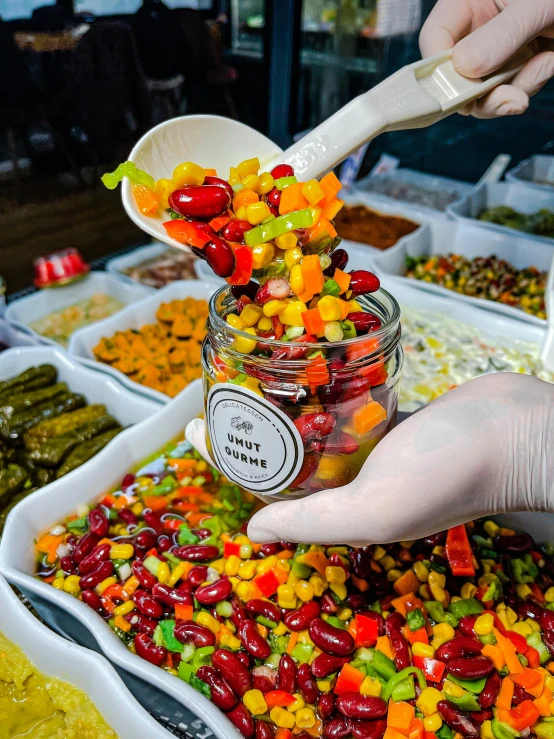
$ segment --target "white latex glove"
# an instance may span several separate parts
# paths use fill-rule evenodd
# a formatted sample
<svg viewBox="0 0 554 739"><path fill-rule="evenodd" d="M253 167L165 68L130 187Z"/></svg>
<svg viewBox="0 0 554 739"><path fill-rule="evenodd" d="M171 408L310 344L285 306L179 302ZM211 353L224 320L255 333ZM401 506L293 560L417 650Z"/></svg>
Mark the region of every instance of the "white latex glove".
<svg viewBox="0 0 554 739"><path fill-rule="evenodd" d="M453 62L456 69L462 74L472 78L481 77L497 70L528 42L539 36L554 37L554 0L502 0L502 4L508 7L500 13L497 9L495 0L438 0L422 29L420 36L420 45L422 56L427 57L454 47ZM547 81L554 76L554 52L544 51L530 60L509 85L501 85L482 99L469 104L462 112L480 118L489 118L523 113L529 105L529 98L538 92Z"/></svg>
<svg viewBox="0 0 554 739"><path fill-rule="evenodd" d="M248 535L255 542L285 541L328 544L347 543L356 546L419 538L484 515L523 510L554 511L554 385L524 375L499 373L474 380L450 392L402 423L381 441L369 457L356 480L344 487L320 492L299 500L272 503L257 513L249 524ZM187 437L202 453L204 422L194 422L187 427Z"/></svg>

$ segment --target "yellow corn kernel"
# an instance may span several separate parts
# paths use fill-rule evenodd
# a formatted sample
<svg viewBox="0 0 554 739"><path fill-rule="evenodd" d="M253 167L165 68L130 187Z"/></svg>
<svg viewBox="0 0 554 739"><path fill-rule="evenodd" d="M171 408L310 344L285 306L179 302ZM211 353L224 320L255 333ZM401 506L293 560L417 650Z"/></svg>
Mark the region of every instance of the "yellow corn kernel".
<svg viewBox="0 0 554 739"><path fill-rule="evenodd" d="M442 639L447 640L454 638L455 632L453 627L446 623L440 623L432 626L433 635Z"/></svg>
<svg viewBox="0 0 554 739"><path fill-rule="evenodd" d="M352 617L353 613L351 609L347 607L343 607L337 614L337 618L342 621L346 621L350 619Z"/></svg>
<svg viewBox="0 0 554 739"><path fill-rule="evenodd" d="M225 574L229 576L237 576L241 562L240 558L236 555L230 555L225 561L224 570Z"/></svg>
<svg viewBox="0 0 554 739"><path fill-rule="evenodd" d="M168 585L172 587L185 575L190 568L188 562L183 562L178 565L175 568L172 572L167 582ZM213 567L213 563L211 566Z"/></svg>
<svg viewBox="0 0 554 739"><path fill-rule="evenodd" d="M444 547L442 546L434 546L431 553L444 557L445 552L444 551Z"/></svg>
<svg viewBox="0 0 554 739"><path fill-rule="evenodd" d="M167 673L172 674L170 675L178 676L178 672L176 669L172 668L164 668Z"/></svg>
<svg viewBox="0 0 554 739"><path fill-rule="evenodd" d="M251 174L257 175L260 168L260 160L256 157L251 159L245 160L236 167L238 174L241 179Z"/></svg>
<svg viewBox="0 0 554 739"><path fill-rule="evenodd" d="M123 603L115 608L113 612L115 616L123 616L129 613L134 610L135 606L133 602L129 600L129 601Z"/></svg>
<svg viewBox="0 0 554 739"><path fill-rule="evenodd" d="M293 586L295 586L297 582L299 582L301 578L299 578L292 570L288 575L287 579L286 584Z"/></svg>
<svg viewBox="0 0 554 739"><path fill-rule="evenodd" d="M549 676L545 676L545 687L552 691L554 691L554 676L550 674L547 675Z"/></svg>
<svg viewBox="0 0 554 739"><path fill-rule="evenodd" d="M287 710L280 707L276 706L271 709L270 714L271 719L278 727L283 728L292 729L295 724L295 715L291 713Z"/></svg>
<svg viewBox="0 0 554 739"><path fill-rule="evenodd" d="M246 324L244 322L238 315L234 314L229 314L226 318L228 324L233 328L237 330L241 330L245 328Z"/></svg>
<svg viewBox="0 0 554 739"><path fill-rule="evenodd" d="M322 692L330 692L332 688L332 684L330 680L318 680L317 683L318 689Z"/></svg>
<svg viewBox="0 0 554 739"><path fill-rule="evenodd" d="M435 713L428 716L423 719L423 723L425 731L432 732L438 731L441 727L443 722L441 717L439 713Z"/></svg>
<svg viewBox="0 0 554 739"><path fill-rule="evenodd" d="M95 588L98 594L103 595L101 594L111 586L117 584L117 579L113 576L107 578L98 584Z"/></svg>
<svg viewBox="0 0 554 739"><path fill-rule="evenodd" d="M313 179L306 182L302 188L301 192L304 197L308 200L309 204L313 206L317 205L325 196L325 192L320 184L317 180Z"/></svg>
<svg viewBox="0 0 554 739"><path fill-rule="evenodd" d="M240 315L241 319L247 327L252 327L256 325L263 314L262 308L254 304L247 304L242 311Z"/></svg>
<svg viewBox="0 0 554 739"><path fill-rule="evenodd" d="M243 601L246 602L256 597L256 590L252 583L244 581L242 581L237 585L236 592L237 596Z"/></svg>
<svg viewBox="0 0 554 739"><path fill-rule="evenodd" d="M294 264L290 271L290 275L289 280L291 289L295 295L301 295L304 291L304 283L302 273L302 269L300 264Z"/></svg>
<svg viewBox="0 0 554 739"><path fill-rule="evenodd" d="M492 730L492 724L491 720L486 720L481 724L480 733L480 739L496 739L494 734Z"/></svg>
<svg viewBox="0 0 554 739"><path fill-rule="evenodd" d="M421 561L414 562L413 568L412 568L417 577L420 582L427 582L429 575L429 570L427 566Z"/></svg>
<svg viewBox="0 0 554 739"><path fill-rule="evenodd" d="M238 573L240 578L243 580L251 580L256 573L256 568L257 564L255 560L249 560L241 562Z"/></svg>
<svg viewBox="0 0 554 739"><path fill-rule="evenodd" d="M523 600L525 600L527 596L529 596L532 592L530 587L526 584L518 584L516 587L516 591L519 597Z"/></svg>
<svg viewBox="0 0 554 739"><path fill-rule="evenodd" d="M307 311L307 306L301 300L297 300L288 303L279 313L279 318L283 324L288 326L303 327L304 323L302 318L302 314Z"/></svg>
<svg viewBox="0 0 554 739"><path fill-rule="evenodd" d="M312 646L314 646L313 642L309 634L309 631L306 629L299 632L298 633L298 642L302 644L308 644Z"/></svg>
<svg viewBox="0 0 554 739"><path fill-rule="evenodd" d="M300 694L294 694L295 702L287 706L287 710L294 713L305 706L305 702Z"/></svg>
<svg viewBox="0 0 554 739"><path fill-rule="evenodd" d="M296 235L292 230L275 238L275 243L278 248L282 250L291 250L297 247L298 239Z"/></svg>
<svg viewBox="0 0 554 739"><path fill-rule="evenodd" d="M425 600L431 600L431 594L428 585L425 583L420 586L420 587L418 591L419 595Z"/></svg>
<svg viewBox="0 0 554 739"><path fill-rule="evenodd" d="M437 706L438 702L444 699L443 693L437 689L432 687L426 687L421 693L415 704L425 716L429 716L437 712Z"/></svg>
<svg viewBox="0 0 554 739"><path fill-rule="evenodd" d="M263 394L260 388L260 384L258 380L252 377L247 377L246 380L240 382L241 386L251 390L263 398ZM247 329L248 334L251 329Z"/></svg>
<svg viewBox="0 0 554 739"><path fill-rule="evenodd" d="M252 248L252 264L254 270L261 269L269 264L272 260L274 256L275 250L271 243L266 243L257 245Z"/></svg>
<svg viewBox="0 0 554 739"><path fill-rule="evenodd" d="M489 537L493 537L497 536L500 530L500 528L495 522L491 520L487 520L484 524L484 528Z"/></svg>
<svg viewBox="0 0 554 739"><path fill-rule="evenodd" d="M56 577L52 582L52 585L55 589L62 590L64 589L64 577L62 576L58 576L60 577Z"/></svg>
<svg viewBox="0 0 554 739"><path fill-rule="evenodd" d="M504 536L511 536L515 535L515 530L509 528L503 527L501 527L500 530L499 535Z"/></svg>
<svg viewBox="0 0 554 739"><path fill-rule="evenodd" d="M272 323L271 319L267 318L266 316L262 316L259 321L257 325L257 329L260 331L270 331L272 328Z"/></svg>
<svg viewBox="0 0 554 739"><path fill-rule="evenodd" d="M238 353L245 354L249 354L253 352L257 345L257 340L252 338L252 340L237 336L235 340L235 349ZM256 332L254 328L250 327L245 327L243 331L256 337Z"/></svg>
<svg viewBox="0 0 554 739"><path fill-rule="evenodd" d="M271 215L268 204L262 201L256 203L252 203L246 206L247 215L247 219L250 224L254 226L259 224Z"/></svg>
<svg viewBox="0 0 554 739"><path fill-rule="evenodd" d="M386 550L382 547L378 545L379 546L376 546L374 551L373 558L376 561L380 561L386 554Z"/></svg>
<svg viewBox="0 0 554 739"><path fill-rule="evenodd" d="M171 570L170 572L169 566L166 562L162 562L158 567L157 576L159 582L163 584L167 583L171 575Z"/></svg>
<svg viewBox="0 0 554 739"><path fill-rule="evenodd" d="M337 584L341 584L346 582L346 572L342 567L338 566L328 566L325 570L325 576L326 580L330 583Z"/></svg>
<svg viewBox="0 0 554 739"><path fill-rule="evenodd" d="M210 566L218 572L218 574L223 574L225 565L225 561L224 557L219 559L214 561L215 562L210 563Z"/></svg>
<svg viewBox="0 0 554 739"><path fill-rule="evenodd" d="M337 595L338 599L342 601L346 599L347 595L347 589L345 584L335 583L330 583L329 586L330 590Z"/></svg>
<svg viewBox="0 0 554 739"><path fill-rule="evenodd" d="M68 593L72 594L76 594L80 592L80 585L79 587L80 577L77 575L71 575L66 577L63 583L63 590Z"/></svg>
<svg viewBox="0 0 554 739"><path fill-rule="evenodd" d="M309 578L309 582L313 588L315 597L321 597L327 586L326 581L321 578L321 576L314 574Z"/></svg>
<svg viewBox="0 0 554 739"><path fill-rule="evenodd" d="M505 603L499 603L496 609L496 612L498 617L502 623L505 629L510 630L511 626L506 609Z"/></svg>
<svg viewBox="0 0 554 739"><path fill-rule="evenodd" d="M287 584L283 584L278 586L277 593L278 603L281 608L293 609L296 608L296 598L294 588L293 586Z"/></svg>
<svg viewBox="0 0 554 739"><path fill-rule="evenodd" d="M446 578L444 574L433 571L430 571L428 581L430 585L434 583L439 585L444 588L446 584Z"/></svg>
<svg viewBox="0 0 554 739"><path fill-rule="evenodd" d="M241 184L243 184L245 188L250 189L260 195L260 179L256 174L251 174L242 179Z"/></svg>
<svg viewBox="0 0 554 739"><path fill-rule="evenodd" d="M270 173L264 172L259 177L260 182L259 191L260 194L267 194L273 189L274 185L274 178Z"/></svg>
<svg viewBox="0 0 554 739"><path fill-rule="evenodd" d="M316 720L315 715L312 709L308 707L304 707L297 710L296 715L296 726L301 729L306 728L310 728L314 726Z"/></svg>
<svg viewBox="0 0 554 739"><path fill-rule="evenodd" d="M161 178L156 181L154 191L159 199L161 209L165 210L170 206L168 201L169 197L175 189L175 185L173 181L169 179Z"/></svg>
<svg viewBox="0 0 554 739"><path fill-rule="evenodd" d="M240 649L242 645L239 639L229 632L221 635L219 642L220 646L227 647L232 650L236 651Z"/></svg>
<svg viewBox="0 0 554 739"><path fill-rule="evenodd" d="M414 656L418 656L428 658L433 658L435 653L435 649L431 645L420 642L417 642L412 645L412 652Z"/></svg>
<svg viewBox="0 0 554 739"><path fill-rule="evenodd" d="M450 602L450 603L454 603L458 601L460 601L463 599L459 596L452 596Z"/></svg>
<svg viewBox="0 0 554 739"><path fill-rule="evenodd" d="M546 591L544 595L545 599L547 603L551 603L554 602L554 586L550 586Z"/></svg>
<svg viewBox="0 0 554 739"><path fill-rule="evenodd" d="M124 560L132 558L134 554L134 549L133 545L126 543L123 544L117 543L111 547L109 555L111 560L118 559L122 559Z"/></svg>
<svg viewBox="0 0 554 739"><path fill-rule="evenodd" d="M233 185L235 184L239 184L241 180L241 178L237 168L231 166L228 180L229 184Z"/></svg>
<svg viewBox="0 0 554 739"><path fill-rule="evenodd" d="M173 172L172 179L175 186L180 187L191 185L201 186L204 182L205 176L205 170L198 165L192 162L183 162L176 166Z"/></svg>
<svg viewBox="0 0 554 739"><path fill-rule="evenodd" d="M368 675L363 681L360 687L360 694L367 696L380 697L382 688L380 681Z"/></svg>
<svg viewBox="0 0 554 739"><path fill-rule="evenodd" d="M301 261L303 257L302 250L298 247L294 247L296 248L286 250L284 256L284 261L287 268L291 270L294 265Z"/></svg>
<svg viewBox="0 0 554 739"><path fill-rule="evenodd" d="M275 555L271 555L265 559L259 561L257 567L257 574L261 575L265 574L271 570L277 565L278 561L277 557Z"/></svg>
<svg viewBox="0 0 554 739"><path fill-rule="evenodd" d="M299 580L296 584L294 588L296 596L303 602L307 602L312 600L314 596L314 590L312 585L308 582L304 580Z"/></svg>
<svg viewBox="0 0 554 739"><path fill-rule="evenodd" d="M322 320L327 321L337 321L341 319L342 309L339 301L335 296L327 295L320 299L317 305Z"/></svg>
<svg viewBox="0 0 554 739"><path fill-rule="evenodd" d="M443 687L443 691L455 697L461 697L468 692L460 686L459 686L452 681L447 679L444 683Z"/></svg>
<svg viewBox="0 0 554 739"><path fill-rule="evenodd" d="M276 315L286 307L287 303L283 300L271 300L264 304L263 309L264 315L268 317L272 317Z"/></svg>
<svg viewBox="0 0 554 739"><path fill-rule="evenodd" d="M467 582L461 587L460 594L462 599L466 599L473 598L477 591L476 587L473 583Z"/></svg>
<svg viewBox="0 0 554 739"><path fill-rule="evenodd" d="M196 617L196 622L205 627L215 634L219 633L221 629L221 623L216 619L212 615L206 611L199 611Z"/></svg>
<svg viewBox="0 0 554 739"><path fill-rule="evenodd" d="M525 622L532 630L533 631L540 632L541 630L540 626L537 622L530 618L525 620Z"/></svg>
<svg viewBox="0 0 554 739"><path fill-rule="evenodd" d="M380 561L380 565L387 571L394 568L396 563L393 557L389 555L385 555Z"/></svg>
<svg viewBox="0 0 554 739"><path fill-rule="evenodd" d="M140 502L136 502L131 508L132 511L136 516L140 516L144 508L143 504Z"/></svg>
<svg viewBox="0 0 554 739"><path fill-rule="evenodd" d="M268 707L263 694L259 689L252 689L245 692L243 699L244 704L251 714L256 715L262 714L266 712Z"/></svg>
<svg viewBox="0 0 554 739"><path fill-rule="evenodd" d="M533 631L527 623L523 622L518 622L512 626L512 630L518 633L524 637L526 637L533 633Z"/></svg>
<svg viewBox="0 0 554 739"><path fill-rule="evenodd" d="M247 210L246 206L241 206L235 210L235 215L238 220L247 220Z"/></svg>
<svg viewBox="0 0 554 739"><path fill-rule="evenodd" d="M433 583L429 585L433 598L440 603L444 605L447 600L448 595L443 587L436 583Z"/></svg>
<svg viewBox="0 0 554 739"><path fill-rule="evenodd" d="M280 636L284 635L288 633L288 629L284 623L280 622L272 631L276 636Z"/></svg>
<svg viewBox="0 0 554 739"><path fill-rule="evenodd" d="M491 633L494 625L494 618L492 614L481 614L476 620L474 624L474 630L476 634L482 636Z"/></svg>

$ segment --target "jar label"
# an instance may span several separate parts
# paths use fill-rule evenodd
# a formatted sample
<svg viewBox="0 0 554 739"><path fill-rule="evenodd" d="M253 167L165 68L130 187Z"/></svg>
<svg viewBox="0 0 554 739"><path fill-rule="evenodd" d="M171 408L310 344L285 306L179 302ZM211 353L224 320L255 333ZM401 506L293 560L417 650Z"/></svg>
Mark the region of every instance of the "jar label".
<svg viewBox="0 0 554 739"><path fill-rule="evenodd" d="M304 460L304 450L302 440L296 427L284 412L249 389L231 384L216 384L209 392L207 402L207 420L213 458L220 470L231 480L252 492L267 495L276 494L288 487L298 474Z"/></svg>

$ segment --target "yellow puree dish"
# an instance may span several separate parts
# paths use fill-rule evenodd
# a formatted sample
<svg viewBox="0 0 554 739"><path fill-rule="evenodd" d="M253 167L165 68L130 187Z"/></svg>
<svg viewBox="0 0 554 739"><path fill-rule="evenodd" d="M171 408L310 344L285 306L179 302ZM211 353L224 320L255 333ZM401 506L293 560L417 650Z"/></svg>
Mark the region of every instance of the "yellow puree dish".
<svg viewBox="0 0 554 739"><path fill-rule="evenodd" d="M82 691L58 679L42 675L25 655L20 648L10 642L0 632L0 739L105 739L117 739L115 732L109 728L96 708Z"/></svg>

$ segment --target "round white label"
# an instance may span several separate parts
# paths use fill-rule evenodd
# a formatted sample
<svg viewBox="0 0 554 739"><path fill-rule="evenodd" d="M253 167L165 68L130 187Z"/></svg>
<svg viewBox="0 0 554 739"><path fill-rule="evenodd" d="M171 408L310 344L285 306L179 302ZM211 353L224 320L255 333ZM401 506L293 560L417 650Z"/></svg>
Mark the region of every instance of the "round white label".
<svg viewBox="0 0 554 739"><path fill-rule="evenodd" d="M276 494L285 489L297 476L304 460L304 448L299 432L285 413L249 389L231 384L217 384L209 391L207 403L207 420L214 461L223 473L231 480L252 492L268 495Z"/></svg>

